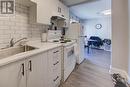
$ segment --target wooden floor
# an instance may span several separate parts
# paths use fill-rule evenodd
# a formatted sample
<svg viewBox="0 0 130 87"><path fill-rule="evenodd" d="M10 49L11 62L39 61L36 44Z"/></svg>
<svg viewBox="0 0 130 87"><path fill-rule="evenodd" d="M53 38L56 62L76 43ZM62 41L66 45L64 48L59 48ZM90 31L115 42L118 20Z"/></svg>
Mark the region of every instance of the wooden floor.
<svg viewBox="0 0 130 87"><path fill-rule="evenodd" d="M94 49L90 49L90 53L88 55L87 50L86 48L85 50L85 58L90 61L91 61L91 63L99 66L105 68L109 70L111 62L111 52L106 51L102 50Z"/></svg>
<svg viewBox="0 0 130 87"><path fill-rule="evenodd" d="M94 61L97 61L95 60L93 61L90 59L92 58L88 58L88 59L84 61L81 65L74 70L68 79L63 85L62 87L114 87L112 83L111 77L108 72L109 69L105 67L103 67L104 65L101 66L100 64L96 64ZM94 55L96 56L98 57L98 55ZM98 61L96 62L100 61L101 60L97 60ZM98 59L98 58L94 58L97 59ZM102 57L104 57L103 55ZM101 58L101 55L100 56Z"/></svg>

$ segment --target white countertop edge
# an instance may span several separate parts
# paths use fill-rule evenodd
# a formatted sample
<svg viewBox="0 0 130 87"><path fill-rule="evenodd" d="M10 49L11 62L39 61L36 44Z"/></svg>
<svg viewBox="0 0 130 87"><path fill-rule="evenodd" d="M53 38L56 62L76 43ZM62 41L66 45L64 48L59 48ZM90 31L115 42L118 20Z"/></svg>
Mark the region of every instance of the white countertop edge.
<svg viewBox="0 0 130 87"><path fill-rule="evenodd" d="M63 46L61 44L57 45L59 44L53 46L46 48L48 47L44 48L42 47L35 50L22 53L17 54L6 58L0 59L0 67L1 67L10 63L11 63L22 60L26 59L34 55L36 55L40 53L49 51L49 50L57 48ZM33 46L32 44L31 46ZM30 46L30 45L29 44L29 46Z"/></svg>

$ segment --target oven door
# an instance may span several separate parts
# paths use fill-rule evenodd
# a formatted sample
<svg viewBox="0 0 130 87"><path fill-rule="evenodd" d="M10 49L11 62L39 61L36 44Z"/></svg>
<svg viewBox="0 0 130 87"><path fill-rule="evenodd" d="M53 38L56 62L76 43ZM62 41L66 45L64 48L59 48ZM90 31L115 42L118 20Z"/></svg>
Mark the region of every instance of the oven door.
<svg viewBox="0 0 130 87"><path fill-rule="evenodd" d="M64 48L64 81L65 81L74 69L76 64L76 58L74 49L74 45L73 44Z"/></svg>

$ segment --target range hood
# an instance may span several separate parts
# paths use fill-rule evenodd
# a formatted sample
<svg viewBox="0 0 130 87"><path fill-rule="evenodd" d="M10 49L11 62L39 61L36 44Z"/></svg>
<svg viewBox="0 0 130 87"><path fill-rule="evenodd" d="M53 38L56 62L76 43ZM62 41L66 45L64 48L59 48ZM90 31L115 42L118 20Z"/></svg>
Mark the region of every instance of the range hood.
<svg viewBox="0 0 130 87"><path fill-rule="evenodd" d="M53 16L52 15L51 20L66 20L64 16Z"/></svg>
<svg viewBox="0 0 130 87"><path fill-rule="evenodd" d="M67 24L66 19L65 17L61 15L62 16L57 15L59 16L52 16L51 18L51 22L52 26L51 24L51 29L55 29L56 31L56 27L58 29L63 29L63 28L67 29L68 28Z"/></svg>

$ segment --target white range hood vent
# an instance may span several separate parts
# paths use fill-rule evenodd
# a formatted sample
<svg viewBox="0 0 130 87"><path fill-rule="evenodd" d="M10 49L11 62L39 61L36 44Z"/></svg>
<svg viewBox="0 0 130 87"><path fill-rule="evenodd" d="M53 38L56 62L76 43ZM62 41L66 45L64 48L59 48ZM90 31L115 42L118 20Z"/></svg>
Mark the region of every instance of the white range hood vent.
<svg viewBox="0 0 130 87"><path fill-rule="evenodd" d="M51 20L66 20L64 17L60 16L53 16L52 15Z"/></svg>

